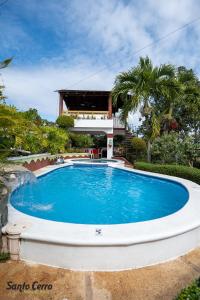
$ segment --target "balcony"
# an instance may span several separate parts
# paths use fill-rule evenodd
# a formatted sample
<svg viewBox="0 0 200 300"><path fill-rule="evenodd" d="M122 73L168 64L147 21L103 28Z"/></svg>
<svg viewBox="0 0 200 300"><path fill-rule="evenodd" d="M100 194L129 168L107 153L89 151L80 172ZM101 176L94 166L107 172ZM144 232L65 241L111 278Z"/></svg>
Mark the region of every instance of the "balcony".
<svg viewBox="0 0 200 300"><path fill-rule="evenodd" d="M75 131L87 131L85 132L93 131L91 132L98 131L113 132L113 129L125 129L125 126L121 121L119 117L114 116L111 118L109 118L108 111L81 111L69 110L64 112L65 115L72 116L74 119L74 128L70 130Z"/></svg>
<svg viewBox="0 0 200 300"><path fill-rule="evenodd" d="M64 112L65 115L72 116L74 119L74 127L70 130L74 131L79 132L101 132L112 133L113 131L113 119L109 119L108 116L108 111L69 111L69 110Z"/></svg>

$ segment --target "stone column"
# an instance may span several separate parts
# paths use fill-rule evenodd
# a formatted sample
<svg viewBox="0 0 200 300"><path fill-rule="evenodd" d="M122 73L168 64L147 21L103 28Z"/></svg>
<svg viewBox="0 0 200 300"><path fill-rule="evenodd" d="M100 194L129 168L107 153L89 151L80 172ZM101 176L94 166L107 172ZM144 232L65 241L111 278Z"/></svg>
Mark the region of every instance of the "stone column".
<svg viewBox="0 0 200 300"><path fill-rule="evenodd" d="M22 231L26 229L26 226L21 224L10 224L8 223L4 228L4 233L7 234L7 238L8 252L9 250L11 260L19 260L20 256L20 236Z"/></svg>
<svg viewBox="0 0 200 300"><path fill-rule="evenodd" d="M59 103L59 116L62 115L63 111L63 96L60 92Z"/></svg>
<svg viewBox="0 0 200 300"><path fill-rule="evenodd" d="M107 159L111 159L113 156L113 134L107 134Z"/></svg>

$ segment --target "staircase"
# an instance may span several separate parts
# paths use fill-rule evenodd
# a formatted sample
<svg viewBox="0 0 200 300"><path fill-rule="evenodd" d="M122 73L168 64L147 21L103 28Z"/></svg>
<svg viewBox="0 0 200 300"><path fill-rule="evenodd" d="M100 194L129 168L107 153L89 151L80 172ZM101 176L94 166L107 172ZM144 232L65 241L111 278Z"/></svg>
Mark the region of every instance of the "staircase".
<svg viewBox="0 0 200 300"><path fill-rule="evenodd" d="M132 160L130 159L134 156L133 152L132 145L131 141L134 136L136 135L134 134L128 130L126 130L125 133L125 138L124 142L125 150L125 156L127 160Z"/></svg>

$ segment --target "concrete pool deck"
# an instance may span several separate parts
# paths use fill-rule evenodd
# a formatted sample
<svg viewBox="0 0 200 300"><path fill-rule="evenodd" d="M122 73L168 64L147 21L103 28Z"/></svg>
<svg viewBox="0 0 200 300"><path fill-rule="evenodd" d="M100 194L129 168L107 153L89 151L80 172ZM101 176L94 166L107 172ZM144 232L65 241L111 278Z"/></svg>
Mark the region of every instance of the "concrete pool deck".
<svg viewBox="0 0 200 300"><path fill-rule="evenodd" d="M149 267L127 271L113 272L77 272L35 264L27 264L23 262L16 262L10 261L0 264L0 299L5 300L17 299L18 300L99 300L171 300L187 285L194 279L200 277L200 248L199 248L173 261ZM28 290L24 292L6 290L8 280L14 283L27 283L31 285L35 280L42 284L52 284L52 290L48 291L36 291Z"/></svg>

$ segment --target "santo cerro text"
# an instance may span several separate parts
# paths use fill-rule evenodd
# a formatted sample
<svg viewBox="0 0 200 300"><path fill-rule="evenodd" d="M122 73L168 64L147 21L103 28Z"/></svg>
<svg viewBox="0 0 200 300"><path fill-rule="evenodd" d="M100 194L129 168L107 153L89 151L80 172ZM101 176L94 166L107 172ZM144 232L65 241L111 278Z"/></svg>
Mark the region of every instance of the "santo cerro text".
<svg viewBox="0 0 200 300"><path fill-rule="evenodd" d="M15 283L11 281L9 281L8 280L6 289L9 290L18 291L22 292L28 290L37 291L52 290L53 287L52 284L46 283L46 284L35 281L30 284L25 282L21 283Z"/></svg>

